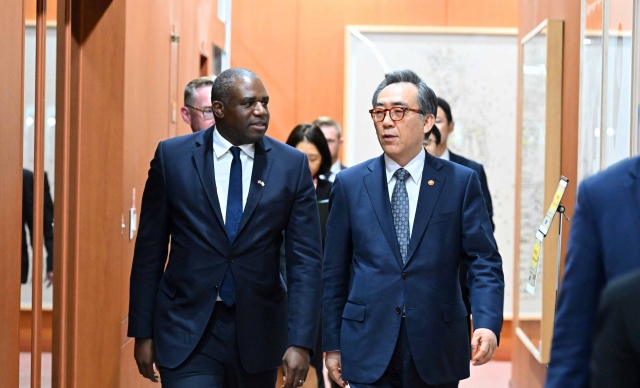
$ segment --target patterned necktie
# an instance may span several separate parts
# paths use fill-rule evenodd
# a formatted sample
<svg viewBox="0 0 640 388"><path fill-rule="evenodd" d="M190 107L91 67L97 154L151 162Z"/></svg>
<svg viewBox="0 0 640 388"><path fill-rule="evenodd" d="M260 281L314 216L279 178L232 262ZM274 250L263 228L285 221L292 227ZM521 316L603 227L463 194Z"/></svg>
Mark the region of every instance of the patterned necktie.
<svg viewBox="0 0 640 388"><path fill-rule="evenodd" d="M229 184L226 210L225 227L230 243L234 242L243 212L242 175L242 169L240 157L240 147L230 147L230 151L233 155L230 171ZM220 289L219 297L229 307L235 303L235 284L232 272L229 266L223 280Z"/></svg>
<svg viewBox="0 0 640 388"><path fill-rule="evenodd" d="M406 179L410 177L409 172L403 168L399 168L394 174L396 178L396 183L392 195L391 201L393 221L395 227L396 235L399 246L403 264L406 264L406 259L409 240L409 204L408 193L406 187Z"/></svg>

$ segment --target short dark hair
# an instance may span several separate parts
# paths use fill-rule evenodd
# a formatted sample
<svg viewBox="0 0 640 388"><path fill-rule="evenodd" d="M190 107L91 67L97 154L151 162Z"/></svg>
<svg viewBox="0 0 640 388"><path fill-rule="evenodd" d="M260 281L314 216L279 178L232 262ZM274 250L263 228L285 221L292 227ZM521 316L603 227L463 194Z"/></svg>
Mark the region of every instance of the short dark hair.
<svg viewBox="0 0 640 388"><path fill-rule="evenodd" d="M435 142L437 146L438 145L441 143L441 133L439 129L436 125L433 125L430 131L425 134L424 136L424 140L428 140L428 139L432 133L433 134L435 138Z"/></svg>
<svg viewBox="0 0 640 388"><path fill-rule="evenodd" d="M300 143L306 141L314 145L318 150L322 159L320 168L317 174L327 174L330 170L332 163L331 154L325 136L319 127L315 125L306 123L304 124L300 124L293 129L286 142L290 146L295 147Z"/></svg>
<svg viewBox="0 0 640 388"><path fill-rule="evenodd" d="M416 98L421 115L431 114L436 115L437 109L436 96L432 89L428 87L424 81L413 71L408 69L406 70L400 70L385 74L385 78L379 85L374 93L371 106L376 107L378 96L383 89L388 86L395 83L406 82L411 83L417 87L418 91Z"/></svg>
<svg viewBox="0 0 640 388"><path fill-rule="evenodd" d="M213 84L211 102L218 101L228 104L231 95L231 92L235 86L237 79L246 76L252 78L259 78L256 74L249 70L241 68L231 68L224 71L218 76L216 78Z"/></svg>
<svg viewBox="0 0 640 388"><path fill-rule="evenodd" d="M448 122L451 123L453 122L452 114L451 111L450 106L447 101L439 97L437 99L438 108L439 106L444 112Z"/></svg>
<svg viewBox="0 0 640 388"><path fill-rule="evenodd" d="M197 78L191 81L185 86L184 91L184 105L193 105L194 95L195 97L196 90L202 87L209 86L213 86L215 78L215 76L207 76L203 77Z"/></svg>

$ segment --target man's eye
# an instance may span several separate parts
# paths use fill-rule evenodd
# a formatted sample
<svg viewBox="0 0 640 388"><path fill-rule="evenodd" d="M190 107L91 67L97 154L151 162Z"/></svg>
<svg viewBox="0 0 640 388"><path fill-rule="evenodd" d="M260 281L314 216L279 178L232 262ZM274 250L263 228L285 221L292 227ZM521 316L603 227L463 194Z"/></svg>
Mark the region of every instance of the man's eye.
<svg viewBox="0 0 640 388"><path fill-rule="evenodd" d="M204 113L207 114L213 114L213 110L211 109L204 109Z"/></svg>

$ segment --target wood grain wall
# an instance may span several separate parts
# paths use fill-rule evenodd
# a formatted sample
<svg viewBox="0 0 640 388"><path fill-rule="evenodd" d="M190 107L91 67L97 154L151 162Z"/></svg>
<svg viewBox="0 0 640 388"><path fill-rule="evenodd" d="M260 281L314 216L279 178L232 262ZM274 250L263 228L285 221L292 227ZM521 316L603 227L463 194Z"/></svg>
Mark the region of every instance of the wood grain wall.
<svg viewBox="0 0 640 388"><path fill-rule="evenodd" d="M574 0L520 0L519 4L518 19L519 38L523 37L545 19L559 19L564 21L562 102L561 173L570 180L562 201L569 216L573 214L576 194L578 143L578 133L580 54L580 26L581 12L580 1ZM513 335L512 373L511 388L543 388L546 375L546 366L538 363L517 337ZM565 223L563 230L563 250L562 254L563 262L566 253L567 241L571 223ZM514 246L519 247L519 215L516 211L516 229L514 233L515 242ZM519 77L518 126L521 121L520 111L521 107L521 73ZM514 266L514 279L519 278L518 267ZM518 295L518 284L514 282L514 295ZM518 297L514 301L514 311L518 311ZM521 135L518 131L517 144L521 144ZM516 187L519 187L519 174L516 174ZM520 148L515 159L520 161ZM516 171L520 171L519 164ZM518 202L515 209L519 208Z"/></svg>
<svg viewBox="0 0 640 388"><path fill-rule="evenodd" d="M342 123L344 106L344 46L345 26L350 25L448 26L485 27L517 27L517 0L399 0L392 2L381 0L356 0L352 1L334 0L278 0L262 5L250 0L233 0L232 16L231 51L231 67L246 67L257 73L262 79L270 95L271 123L268 135L284 141L294 126L302 122L309 122L321 115L327 115Z"/></svg>
<svg viewBox="0 0 640 388"><path fill-rule="evenodd" d="M11 1L0 3L0 24L3 28L3 37L0 41L0 95L0 116L3 120L0 129L0 217L4 226L0 229L0 283L3 295L0 299L0 376L3 384L13 387L18 385L19 359L20 274L21 268L22 188L23 88L24 26L24 1Z"/></svg>
<svg viewBox="0 0 640 388"><path fill-rule="evenodd" d="M58 0L58 46L56 172L56 268L61 268L62 274L56 277L56 297L54 301L53 368L54 387L145 387L154 385L139 375L133 356L133 341L126 337L130 272L134 241L129 239L129 210L133 205L139 214L142 193L150 161L158 142L168 137L191 132L179 115L184 85L200 75L201 57L211 56L213 43L222 46L224 27L217 17L217 0L139 0ZM172 44L172 34L181 38Z"/></svg>

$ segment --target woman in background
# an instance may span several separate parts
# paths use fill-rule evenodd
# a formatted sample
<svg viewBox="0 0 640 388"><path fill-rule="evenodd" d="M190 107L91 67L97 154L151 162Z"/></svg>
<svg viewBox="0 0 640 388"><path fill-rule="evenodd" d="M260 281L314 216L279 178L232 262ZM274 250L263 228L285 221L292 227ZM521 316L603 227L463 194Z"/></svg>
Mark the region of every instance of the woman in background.
<svg viewBox="0 0 640 388"><path fill-rule="evenodd" d="M327 174L331 167L331 156L326 139L319 127L311 124L299 124L293 130L285 143L303 152L307 155L309 161L309 165L316 189L317 200L320 201L328 199L331 191L331 182L325 180L319 179L319 175Z"/></svg>

